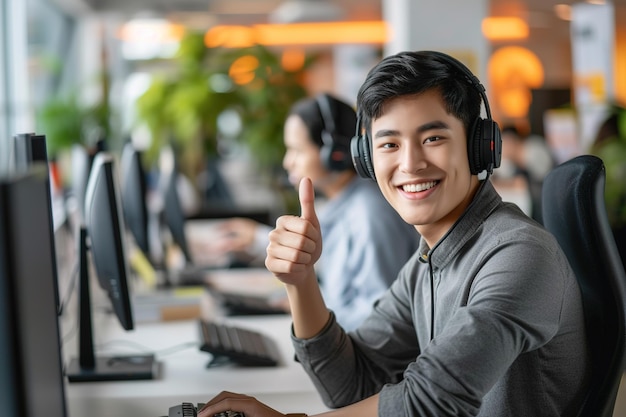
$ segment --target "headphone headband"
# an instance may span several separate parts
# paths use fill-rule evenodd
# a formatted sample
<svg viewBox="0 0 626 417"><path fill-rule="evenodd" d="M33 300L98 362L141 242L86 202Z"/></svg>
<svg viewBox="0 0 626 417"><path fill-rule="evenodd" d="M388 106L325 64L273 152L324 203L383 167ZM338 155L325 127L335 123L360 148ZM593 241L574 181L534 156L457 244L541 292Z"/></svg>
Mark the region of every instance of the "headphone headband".
<svg viewBox="0 0 626 417"><path fill-rule="evenodd" d="M333 115L328 97L324 94L320 94L316 96L316 101L320 111L322 117L322 121L324 126L324 130L334 133L336 130L334 122L332 115Z"/></svg>
<svg viewBox="0 0 626 417"><path fill-rule="evenodd" d="M479 116L472 124L467 133L467 145L470 170L472 174L486 177L496 168L500 166L502 146L501 134L498 125L492 118L485 87L475 75L470 71L468 67L455 58L444 53L433 51L423 51L422 54L429 55L436 57L463 74L466 79L478 92L484 105L487 118L483 119ZM371 157L372 153L371 144L366 131L362 135L361 118L361 111L358 109L356 132L351 143L351 151L354 166L360 176L375 180L373 165Z"/></svg>
<svg viewBox="0 0 626 417"><path fill-rule="evenodd" d="M473 85L479 93L481 97L483 104L485 108L487 118L492 119L489 103L486 94L486 89L477 76L473 74L469 68L459 60L451 56L441 52L435 51L424 51L440 58L448 63L463 74L469 83Z"/></svg>

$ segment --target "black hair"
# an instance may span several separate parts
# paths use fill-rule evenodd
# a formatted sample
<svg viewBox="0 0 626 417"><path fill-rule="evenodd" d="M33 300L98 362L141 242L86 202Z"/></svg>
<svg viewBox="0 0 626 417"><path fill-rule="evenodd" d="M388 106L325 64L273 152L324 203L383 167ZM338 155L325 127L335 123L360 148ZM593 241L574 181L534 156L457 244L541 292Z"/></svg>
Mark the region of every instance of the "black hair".
<svg viewBox="0 0 626 417"><path fill-rule="evenodd" d="M322 138L322 131L324 128L324 123L320 108L315 97L309 97L300 100L293 104L288 115L296 115L300 117L306 126L311 139L317 146L321 148L323 143ZM333 123L337 134L336 138L345 139L346 143L341 145L349 146L349 142L354 134L356 123L356 112L352 106L332 95L327 93L323 93L327 99Z"/></svg>
<svg viewBox="0 0 626 417"><path fill-rule="evenodd" d="M361 126L370 131L372 120L381 116L384 112L385 103L394 98L401 96L414 95L435 89L441 93L447 112L462 121L467 133L471 131L472 126L476 119L480 117L481 101L481 96L476 86L471 84L466 74L446 60L436 54L425 51L403 52L386 57L370 70L358 93L357 100L357 105Z"/></svg>

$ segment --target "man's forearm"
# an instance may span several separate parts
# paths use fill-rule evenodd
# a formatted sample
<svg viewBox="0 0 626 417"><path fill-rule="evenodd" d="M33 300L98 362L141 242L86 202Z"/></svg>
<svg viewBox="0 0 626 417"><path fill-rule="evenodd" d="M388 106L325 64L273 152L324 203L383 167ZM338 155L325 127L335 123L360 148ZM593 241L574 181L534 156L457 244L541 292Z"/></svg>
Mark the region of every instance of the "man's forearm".
<svg viewBox="0 0 626 417"><path fill-rule="evenodd" d="M379 395L377 394L366 399L345 407L339 408L335 410L314 415L309 417L356 417L354 416L363 417L378 417L378 405Z"/></svg>
<svg viewBox="0 0 626 417"><path fill-rule="evenodd" d="M302 283L297 285L286 284L287 295L289 299L294 328L294 333L296 337L303 339L308 339L317 335L326 325L330 317L330 313L327 308L322 297L320 289L314 272Z"/></svg>

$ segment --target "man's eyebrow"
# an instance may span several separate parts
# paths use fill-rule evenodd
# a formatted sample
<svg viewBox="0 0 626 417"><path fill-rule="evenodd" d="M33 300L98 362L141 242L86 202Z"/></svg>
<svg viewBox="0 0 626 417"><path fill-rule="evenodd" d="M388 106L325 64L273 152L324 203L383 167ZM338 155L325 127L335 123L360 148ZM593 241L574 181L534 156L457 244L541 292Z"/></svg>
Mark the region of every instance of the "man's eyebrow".
<svg viewBox="0 0 626 417"><path fill-rule="evenodd" d="M425 124L421 126L418 128L418 132L421 133L431 130L442 129L448 129L450 128L449 124L443 121L437 120Z"/></svg>
<svg viewBox="0 0 626 417"><path fill-rule="evenodd" d="M431 122L426 123L418 127L417 133L422 133L431 130L444 129L448 129L450 128L449 124L439 120L436 120ZM397 130L389 129L381 129L375 133L373 139L391 136L397 136L401 133Z"/></svg>
<svg viewBox="0 0 626 417"><path fill-rule="evenodd" d="M390 129L384 129L377 131L374 136L374 139L379 138L391 136L397 136L399 135L399 131Z"/></svg>

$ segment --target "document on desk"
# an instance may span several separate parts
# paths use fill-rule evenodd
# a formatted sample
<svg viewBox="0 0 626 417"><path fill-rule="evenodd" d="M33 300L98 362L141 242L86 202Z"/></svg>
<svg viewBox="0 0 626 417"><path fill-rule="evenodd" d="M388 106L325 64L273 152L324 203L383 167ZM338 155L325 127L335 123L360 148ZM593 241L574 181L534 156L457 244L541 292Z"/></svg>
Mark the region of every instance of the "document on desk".
<svg viewBox="0 0 626 417"><path fill-rule="evenodd" d="M266 268L236 268L206 271L206 282L208 290L227 307L231 309L233 314L269 314L284 313L289 309L284 284L277 279Z"/></svg>
<svg viewBox="0 0 626 417"><path fill-rule="evenodd" d="M206 291L202 288L196 287L190 287L188 288L178 288L162 289L146 291L138 291L133 294L132 307L134 320L138 323L155 322L192 319L201 317L203 299L207 297Z"/></svg>
<svg viewBox="0 0 626 417"><path fill-rule="evenodd" d="M218 291L229 292L235 292L253 295L270 295L276 293L284 293L284 285L270 272L264 268L233 268L231 269L220 269L208 270L206 273L206 282L209 287Z"/></svg>

